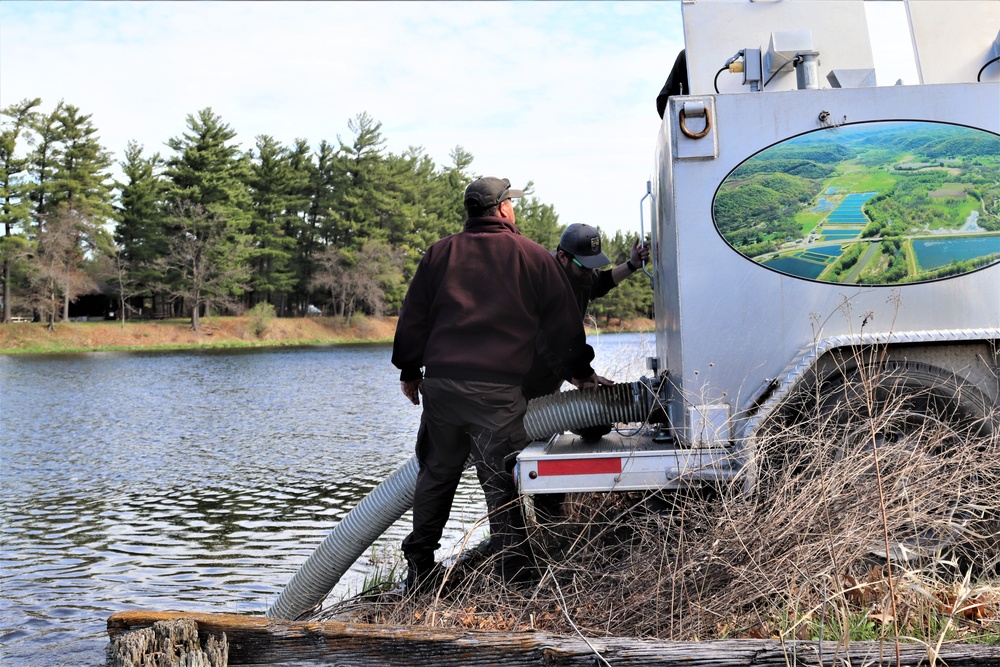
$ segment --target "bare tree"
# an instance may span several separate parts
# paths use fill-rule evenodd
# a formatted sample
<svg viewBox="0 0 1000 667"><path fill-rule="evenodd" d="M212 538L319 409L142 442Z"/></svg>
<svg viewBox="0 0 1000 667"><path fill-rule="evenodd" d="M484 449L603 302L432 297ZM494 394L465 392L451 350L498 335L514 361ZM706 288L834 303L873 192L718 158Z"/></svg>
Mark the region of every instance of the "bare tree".
<svg viewBox="0 0 1000 667"><path fill-rule="evenodd" d="M330 301L335 315L342 315L344 304L346 300L346 275L348 271L346 267L346 261L340 249L333 246L326 246L316 257L316 269L310 283L310 289L325 292L330 295Z"/></svg>
<svg viewBox="0 0 1000 667"><path fill-rule="evenodd" d="M368 239L357 252L344 250L329 246L317 258L318 268L310 284L311 289L329 292L336 314L344 316L349 324L353 315L359 308L369 313L380 315L384 312L386 291L399 285L402 281L403 252L377 240Z"/></svg>
<svg viewBox="0 0 1000 667"><path fill-rule="evenodd" d="M231 231L224 214L208 211L199 204L182 202L175 207L171 220L175 232L168 242L169 253L157 261L156 266L166 277L165 283L157 286L175 299L182 299L192 312L191 327L193 331L201 331L201 310L207 314L211 308L238 308L240 294L246 289L250 274L247 260L249 249L248 237Z"/></svg>
<svg viewBox="0 0 1000 667"><path fill-rule="evenodd" d="M385 309L386 293L400 285L403 279L403 250L369 238L356 254L355 266L351 272L350 291L353 297L351 314L356 306L360 306L373 315L382 315Z"/></svg>
<svg viewBox="0 0 1000 667"><path fill-rule="evenodd" d="M53 328L61 300L62 321L69 321L69 304L81 295L97 288L97 283L86 271L86 254L96 252L96 248L90 247L94 224L84 210L63 203L52 213L41 216L37 234L36 252L32 264L32 299L36 307L49 319L49 329Z"/></svg>
<svg viewBox="0 0 1000 667"><path fill-rule="evenodd" d="M113 255L107 254L102 254L98 257L94 267L94 274L100 277L116 297L117 305L112 316L121 321L122 327L125 327L126 314L129 307L128 300L140 292L135 279L131 276L132 264L125 256L123 247L117 246Z"/></svg>

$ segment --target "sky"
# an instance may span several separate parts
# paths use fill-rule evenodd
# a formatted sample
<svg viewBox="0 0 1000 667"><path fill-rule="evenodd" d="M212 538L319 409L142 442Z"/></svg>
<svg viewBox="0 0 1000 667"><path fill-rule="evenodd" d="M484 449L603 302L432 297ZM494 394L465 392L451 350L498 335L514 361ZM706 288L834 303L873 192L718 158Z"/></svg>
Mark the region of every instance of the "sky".
<svg viewBox="0 0 1000 667"><path fill-rule="evenodd" d="M42 97L41 111L49 113L60 99L91 115L102 144L120 162L128 140L143 145L147 154L173 155L165 142L186 132L187 117L208 106L235 131L242 150L253 149L257 135L268 134L287 146L300 137L315 147L320 141L352 143L348 121L363 112L380 122L386 150L397 154L418 145L441 169L451 165L450 153L457 145L473 155L472 173L509 178L517 188L533 180L535 197L554 206L562 224L583 222L610 232L639 233L640 202L653 169L659 123L654 102L683 43L680 1L574 2L80 2L3 0L0 4L0 108L27 98Z"/></svg>

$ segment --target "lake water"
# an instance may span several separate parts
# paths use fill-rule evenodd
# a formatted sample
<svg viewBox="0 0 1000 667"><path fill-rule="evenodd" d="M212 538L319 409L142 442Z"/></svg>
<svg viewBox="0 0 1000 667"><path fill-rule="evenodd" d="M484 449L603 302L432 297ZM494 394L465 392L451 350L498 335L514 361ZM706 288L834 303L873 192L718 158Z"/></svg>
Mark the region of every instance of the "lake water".
<svg viewBox="0 0 1000 667"><path fill-rule="evenodd" d="M116 610L139 609L262 614L335 523L388 474L411 457L420 411L402 396L387 345L260 350L97 354L0 357L0 665L39 666L103 666L107 617ZM652 334L592 335L598 372L622 382L640 377L653 345ZM441 552L447 551L480 521L486 508L473 473L469 470L460 488ZM329 602L358 591L372 564L363 557L333 590ZM372 547L374 552L392 558L410 527L407 514Z"/></svg>
<svg viewBox="0 0 1000 667"><path fill-rule="evenodd" d="M832 211L827 218L827 223L840 224L855 224L866 225L869 221L863 212L863 207L866 202L879 193L875 192L868 192L866 193L856 193L847 195L837 208Z"/></svg>
<svg viewBox="0 0 1000 667"><path fill-rule="evenodd" d="M993 254L1000 253L1000 236L978 236L969 238L950 238L913 240L913 247L919 267L924 270L930 270L950 265L954 261L964 261Z"/></svg>
<svg viewBox="0 0 1000 667"><path fill-rule="evenodd" d="M826 263L824 263L806 260L796 256L787 256L768 260L761 263L765 266L786 274L809 279L814 279L818 277L826 267Z"/></svg>

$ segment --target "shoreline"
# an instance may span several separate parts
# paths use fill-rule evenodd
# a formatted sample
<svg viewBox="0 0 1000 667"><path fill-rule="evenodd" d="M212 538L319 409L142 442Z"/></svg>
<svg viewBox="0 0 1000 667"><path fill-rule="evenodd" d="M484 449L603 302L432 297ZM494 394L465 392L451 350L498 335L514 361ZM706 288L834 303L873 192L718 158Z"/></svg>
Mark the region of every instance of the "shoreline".
<svg viewBox="0 0 1000 667"><path fill-rule="evenodd" d="M41 354L76 354L90 352L182 351L208 349L234 349L392 343L397 317L354 316L349 326L341 317L274 318L264 322L253 322L246 316L202 318L202 332L191 331L189 318L148 321L59 322L51 332L45 323L29 322L15 322L0 325L0 355ZM647 333L653 331L653 320L639 319L625 322L615 321L609 326L600 328L587 327L587 333Z"/></svg>

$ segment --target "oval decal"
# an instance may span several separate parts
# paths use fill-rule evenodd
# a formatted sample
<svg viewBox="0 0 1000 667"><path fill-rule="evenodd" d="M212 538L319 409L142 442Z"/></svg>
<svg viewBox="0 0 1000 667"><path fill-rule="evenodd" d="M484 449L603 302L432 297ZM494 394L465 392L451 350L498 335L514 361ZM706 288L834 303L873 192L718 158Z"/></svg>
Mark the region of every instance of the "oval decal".
<svg viewBox="0 0 1000 667"><path fill-rule="evenodd" d="M713 199L713 217L717 230L733 249L764 267L797 278L833 284L894 285L942 279L974 271L1000 261L1000 135L974 128L927 121L874 121L814 131L779 142L746 159L723 180Z"/></svg>

